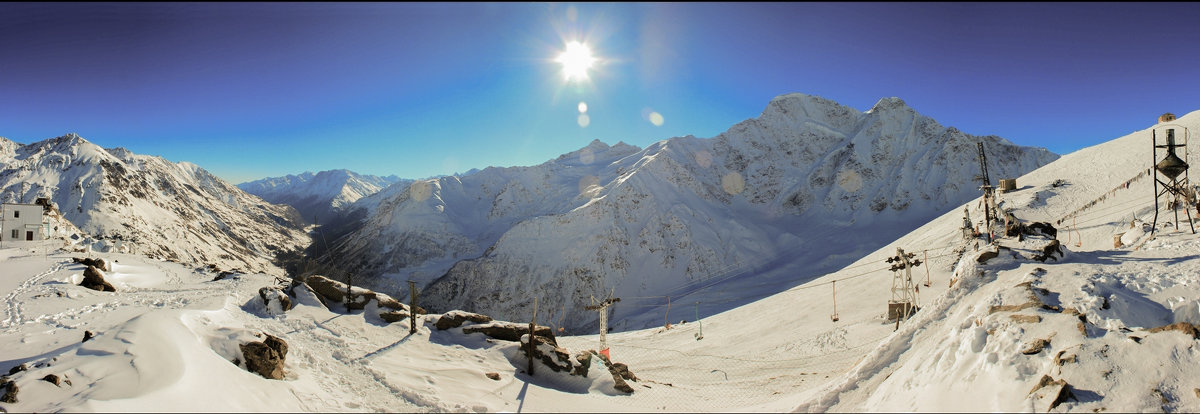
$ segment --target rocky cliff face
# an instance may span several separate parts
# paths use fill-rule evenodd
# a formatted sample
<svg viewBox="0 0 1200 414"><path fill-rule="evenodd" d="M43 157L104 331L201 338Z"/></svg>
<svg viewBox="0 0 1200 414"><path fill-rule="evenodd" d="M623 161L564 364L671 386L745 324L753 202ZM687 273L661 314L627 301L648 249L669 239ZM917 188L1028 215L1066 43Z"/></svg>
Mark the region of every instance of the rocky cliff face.
<svg viewBox="0 0 1200 414"><path fill-rule="evenodd" d="M683 294L716 283L732 291L751 283L796 283L839 267L978 195L976 142L984 143L993 180L1021 175L1058 158L1043 148L1018 147L996 136L970 136L919 114L896 98L885 98L865 113L815 96L792 94L775 98L758 118L741 122L715 138L675 137L641 149L622 144L611 147L597 141L584 148L535 167L491 168L466 176L423 181L372 196L375 208L362 228L339 242L338 255L384 286L391 280L431 281L422 293L422 302L438 310L461 309L512 319L527 318L534 296L544 309L561 309L567 327L591 326L598 316L582 309L593 297L648 297ZM637 305L625 305L616 312L637 313Z"/></svg>
<svg viewBox="0 0 1200 414"><path fill-rule="evenodd" d="M278 254L297 250L308 244L309 238L301 228L298 214L290 207L272 205L244 192L191 163L172 163L162 158L135 154L123 148L104 149L74 134L23 145L0 137L0 200L31 203L38 197L50 197L64 218L76 226L89 237L108 242L119 241L133 251L152 257L199 265L215 264L225 269L282 273L272 262Z"/></svg>

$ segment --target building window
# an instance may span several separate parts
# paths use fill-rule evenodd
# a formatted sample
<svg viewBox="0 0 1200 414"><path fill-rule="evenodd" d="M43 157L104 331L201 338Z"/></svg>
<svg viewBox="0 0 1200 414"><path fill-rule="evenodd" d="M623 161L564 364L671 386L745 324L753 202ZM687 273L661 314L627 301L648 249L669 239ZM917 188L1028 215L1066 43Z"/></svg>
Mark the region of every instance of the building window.
<svg viewBox="0 0 1200 414"><path fill-rule="evenodd" d="M10 238L14 239L14 240L19 238L19 230L17 229L13 229L12 232L12 237Z"/></svg>
<svg viewBox="0 0 1200 414"><path fill-rule="evenodd" d="M19 210L14 210L14 218L18 218L20 217L19 212Z"/></svg>

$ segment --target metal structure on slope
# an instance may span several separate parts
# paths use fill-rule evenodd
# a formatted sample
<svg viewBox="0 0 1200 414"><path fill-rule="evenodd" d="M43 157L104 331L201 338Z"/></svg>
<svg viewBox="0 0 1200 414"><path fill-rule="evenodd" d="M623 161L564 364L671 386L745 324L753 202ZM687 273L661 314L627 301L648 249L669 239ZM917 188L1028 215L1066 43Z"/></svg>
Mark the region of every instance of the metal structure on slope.
<svg viewBox="0 0 1200 414"><path fill-rule="evenodd" d="M1178 208L1182 201L1194 206L1196 202L1196 192L1190 188L1188 176L1189 166L1187 162L1188 154L1187 144L1189 136L1189 129L1178 124L1164 123L1175 120L1174 114L1167 113L1159 117L1160 124L1152 128L1153 150L1153 170L1156 172L1154 182L1155 216L1151 228L1152 233L1157 230L1157 221L1160 208L1159 199L1165 195L1171 195L1171 200L1169 204L1175 214L1175 228L1179 229ZM1193 222L1185 207L1185 213L1191 230L1194 235L1195 231ZM1176 135L1176 129L1182 129L1182 143L1178 143ZM1160 130L1164 131L1164 143L1160 145L1158 136ZM1165 150L1165 154L1160 160L1159 149ZM1182 148L1182 158L1178 155L1177 148Z"/></svg>

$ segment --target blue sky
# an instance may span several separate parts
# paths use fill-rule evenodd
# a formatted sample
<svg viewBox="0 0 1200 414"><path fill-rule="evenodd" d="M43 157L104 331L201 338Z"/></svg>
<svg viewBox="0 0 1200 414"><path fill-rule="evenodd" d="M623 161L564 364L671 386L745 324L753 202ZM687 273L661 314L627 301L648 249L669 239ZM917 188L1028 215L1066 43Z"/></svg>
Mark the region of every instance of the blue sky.
<svg viewBox="0 0 1200 414"><path fill-rule="evenodd" d="M1182 115L1200 108L1200 4L1192 3L501 3L172 3L94 4L0 3L0 135L24 144L74 132L99 145L195 163L233 183L265 177L341 168L369 174L420 178L492 166L535 165L598 140L643 146L674 136L712 137L741 120L758 116L773 96L795 92L818 95L864 111L882 97L898 96L923 114L972 134L1002 136L1018 144L1040 146L1062 154L1146 128L1164 111ZM586 42L598 59L585 82L566 82L554 59L571 39ZM579 102L587 103L588 126L579 125ZM652 111L662 116L661 126L649 122Z"/></svg>

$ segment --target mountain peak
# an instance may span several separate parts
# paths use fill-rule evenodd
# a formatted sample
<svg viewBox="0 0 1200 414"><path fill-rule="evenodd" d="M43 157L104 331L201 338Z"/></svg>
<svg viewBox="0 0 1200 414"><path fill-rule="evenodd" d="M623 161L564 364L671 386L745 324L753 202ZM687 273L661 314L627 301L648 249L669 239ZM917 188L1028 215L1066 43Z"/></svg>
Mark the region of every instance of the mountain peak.
<svg viewBox="0 0 1200 414"><path fill-rule="evenodd" d="M904 102L901 98L895 97L885 97L876 102L867 113L873 113L881 111L899 110L915 111Z"/></svg>

